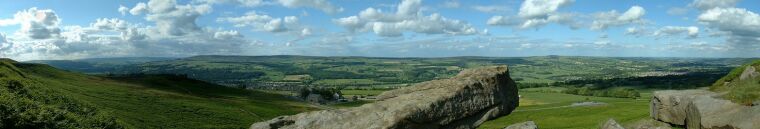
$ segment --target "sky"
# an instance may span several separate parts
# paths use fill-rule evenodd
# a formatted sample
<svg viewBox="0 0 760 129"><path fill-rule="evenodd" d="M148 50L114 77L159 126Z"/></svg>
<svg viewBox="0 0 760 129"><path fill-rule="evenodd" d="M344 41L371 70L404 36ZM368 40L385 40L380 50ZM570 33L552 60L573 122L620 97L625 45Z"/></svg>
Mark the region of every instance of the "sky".
<svg viewBox="0 0 760 129"><path fill-rule="evenodd" d="M146 0L103 1L85 0L0 0L0 57L18 60L36 60L126 57L185 57L199 55L276 55L414 57L484 56L495 57L513 57L554 55L577 56L644 57L760 57L760 0L523 0L171 0Z"/></svg>

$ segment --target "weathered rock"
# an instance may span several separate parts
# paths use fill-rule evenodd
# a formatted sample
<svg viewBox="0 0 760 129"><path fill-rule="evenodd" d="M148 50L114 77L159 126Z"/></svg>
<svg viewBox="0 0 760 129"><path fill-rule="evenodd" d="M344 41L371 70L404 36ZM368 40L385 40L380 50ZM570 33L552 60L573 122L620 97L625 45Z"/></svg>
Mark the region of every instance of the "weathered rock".
<svg viewBox="0 0 760 129"><path fill-rule="evenodd" d="M760 76L760 74L756 69L756 68L752 66L749 66L745 68L745 69L740 76L739 80L743 80L751 78L755 78L759 76Z"/></svg>
<svg viewBox="0 0 760 129"><path fill-rule="evenodd" d="M760 106L745 106L734 103L728 100L717 98L718 94L713 92L702 90L686 90L684 91L659 91L654 93L654 97L652 101L652 115L655 119L672 124L685 126L690 129L700 129L705 128L710 129L714 128L743 129L755 129L760 127ZM660 101L665 98L680 98L681 101ZM658 102L654 101L661 100Z"/></svg>
<svg viewBox="0 0 760 129"><path fill-rule="evenodd" d="M604 125L603 124L601 128L600 126L600 129L626 129L624 128L620 125L613 119L609 119Z"/></svg>
<svg viewBox="0 0 760 129"><path fill-rule="evenodd" d="M651 119L642 119L632 124L629 128L630 129L672 129L672 127L670 125L670 124L655 120Z"/></svg>
<svg viewBox="0 0 760 129"><path fill-rule="evenodd" d="M679 91L671 90L666 90L664 91L655 91L652 98L650 102L650 115L653 119L661 121L678 125L684 125L686 116L686 107L691 100L696 96L701 95L711 94L713 93L708 91L702 90L683 90Z"/></svg>
<svg viewBox="0 0 760 129"><path fill-rule="evenodd" d="M528 122L524 122L510 125L502 129L538 129L537 125L532 121L526 121Z"/></svg>
<svg viewBox="0 0 760 129"><path fill-rule="evenodd" d="M253 124L250 128L257 129L283 128L292 129L375 129L398 128L430 129L435 128L475 128L485 121L491 119L508 114L517 107L518 103L517 89L514 82L509 76L507 66L495 66L464 70L455 77L448 79L430 81L399 89L385 92L379 96L376 102L353 108L307 112L289 116L280 117L267 121Z"/></svg>

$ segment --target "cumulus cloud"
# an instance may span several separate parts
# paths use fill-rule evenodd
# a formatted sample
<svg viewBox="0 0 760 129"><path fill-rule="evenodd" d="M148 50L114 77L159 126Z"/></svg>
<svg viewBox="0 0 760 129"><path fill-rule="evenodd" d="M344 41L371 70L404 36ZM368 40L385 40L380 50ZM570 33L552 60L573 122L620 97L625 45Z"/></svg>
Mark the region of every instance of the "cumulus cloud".
<svg viewBox="0 0 760 129"><path fill-rule="evenodd" d="M697 37L699 32L699 28L695 26L681 27L683 26L665 26L654 32L654 35L657 36L670 36L677 35L685 33L690 37L692 38L696 38Z"/></svg>
<svg viewBox="0 0 760 129"><path fill-rule="evenodd" d="M625 12L621 14L614 10L606 12L598 13L594 14L594 20L591 26L592 31L593 30L604 30L612 26L619 26L628 24L633 23L642 23L642 16L644 16L646 12L643 7L637 6L633 6L630 8Z"/></svg>
<svg viewBox="0 0 760 129"><path fill-rule="evenodd" d="M318 9L324 11L322 12L330 13L334 13L341 12L344 10L343 8L334 6L333 4L326 0L277 0L277 2L286 7L292 8L303 7L308 7Z"/></svg>
<svg viewBox="0 0 760 129"><path fill-rule="evenodd" d="M695 0L689 5L691 6L701 10L707 10L715 8L719 8L732 7L736 5L740 0Z"/></svg>
<svg viewBox="0 0 760 129"><path fill-rule="evenodd" d="M8 20L3 18L3 21L13 21L7 25L21 25L20 30L7 40L4 34L0 36L0 56L23 60L48 59L68 59L100 57L139 56L184 56L204 54L241 54L242 50L255 46L236 31L230 30L211 29L198 26L195 22L198 17L211 11L210 6L188 4L180 5L173 1L160 1L150 1L146 3L139 3L130 10L130 14L144 14L147 21L155 23L155 26L143 26L115 18L100 18L95 20L87 26L64 26L58 27L61 21L54 11L34 8L19 11L14 19ZM286 21L298 21L289 17ZM45 36L42 32L47 32L51 36ZM122 7L121 12L125 11Z"/></svg>
<svg viewBox="0 0 760 129"><path fill-rule="evenodd" d="M368 8L362 11L356 16L351 16L332 20L337 24L347 29L352 32L373 32L378 35L388 37L393 37L402 36L404 32L408 31L412 32L428 34L441 34L464 35L478 34L477 30L471 25L463 21L447 18L435 13L425 16L420 12L421 8L421 0L403 0L397 7L397 12L393 13L386 13L379 9L372 8Z"/></svg>
<svg viewBox="0 0 760 129"><path fill-rule="evenodd" d="M214 33L214 38L219 39L226 39L239 38L244 37L237 31L231 30L229 31L219 31Z"/></svg>
<svg viewBox="0 0 760 129"><path fill-rule="evenodd" d="M566 6L574 2L574 0L525 0L522 4L518 13L517 16L494 16L490 18L487 22L488 25L497 26L511 26L522 29L533 28L537 28L545 25L551 23L555 23L564 25L568 26L573 29L577 29L585 26L581 22L576 20L574 17L580 17L580 15L576 13L569 13L557 12L558 9L564 6Z"/></svg>
<svg viewBox="0 0 760 129"><path fill-rule="evenodd" d="M298 17L294 16L287 16L283 18L275 18L268 15L260 14L256 12L249 12L242 16L236 17L225 17L216 19L219 22L227 22L232 24L237 27L252 27L255 31L278 32L283 32L295 30L296 31L301 29L298 21Z"/></svg>
<svg viewBox="0 0 760 129"><path fill-rule="evenodd" d="M741 8L714 8L704 12L698 16L698 21L703 24L710 28L715 29L724 33L728 36L727 43L735 45L747 45L760 46L760 15L754 12Z"/></svg>
<svg viewBox="0 0 760 129"><path fill-rule="evenodd" d="M522 4L518 13L519 16L528 19L536 19L547 18L550 14L554 13L561 7L572 3L575 0L526 0Z"/></svg>
<svg viewBox="0 0 760 129"><path fill-rule="evenodd" d="M53 10L45 9L38 9L35 7L20 11L15 14L12 19L0 19L0 26L21 25L20 29L15 33L18 35L26 38L37 39L45 39L52 38L59 35L61 30L60 31L59 25L61 20L58 16Z"/></svg>
<svg viewBox="0 0 760 129"><path fill-rule="evenodd" d="M141 3L137 3L133 8L129 10L129 13L133 15L139 15L143 13L147 12L147 4L140 2Z"/></svg>
<svg viewBox="0 0 760 129"><path fill-rule="evenodd" d="M118 12L122 13L120 14L122 15L126 15L126 13L128 13L130 9L129 8L122 5L120 5L119 9L118 7Z"/></svg>

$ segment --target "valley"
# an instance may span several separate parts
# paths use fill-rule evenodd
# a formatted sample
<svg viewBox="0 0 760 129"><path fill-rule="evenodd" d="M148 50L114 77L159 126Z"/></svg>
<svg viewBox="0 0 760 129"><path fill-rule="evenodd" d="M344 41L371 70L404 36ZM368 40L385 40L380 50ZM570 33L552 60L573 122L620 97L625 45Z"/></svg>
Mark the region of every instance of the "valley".
<svg viewBox="0 0 760 129"><path fill-rule="evenodd" d="M257 121L281 115L311 110L351 108L374 102L373 97L385 91L409 86L423 81L450 78L463 69L494 65L505 64L510 66L512 76L520 89L520 105L512 114L486 122L479 128L501 128L512 123L527 121L535 121L538 126L549 128L591 128L599 126L599 122L611 118L618 120L623 125L629 127L648 122L648 107L652 92L656 90L706 88L738 66L753 60L748 58L622 58L600 57L574 57L558 56L498 58L488 57L412 58L333 57L283 56L198 56L196 57L168 59L140 62L121 61L115 59L105 62L88 60L84 61L29 61L37 63L44 63L67 70L89 74L79 76L92 76L109 80L119 80L112 83L147 86L148 91L175 94L190 98L210 98L206 100L221 102L217 105L200 104L197 109L189 108L194 114L199 109L208 108L212 111L235 112L230 106L238 107L239 115L250 115L248 121ZM325 89L337 89L343 98L351 99L354 95L361 99L345 102L328 102L323 106L284 96L298 96L298 92L307 87ZM200 83L206 85L215 85L223 90L216 92L209 92L205 86L186 81L193 79L206 81L212 84ZM135 100L119 100L125 102L150 100L151 103L172 103L143 98ZM624 95L618 96L618 91L626 91ZM184 78L189 80L174 80L170 78ZM165 121L175 118L164 118L157 121ZM111 69L94 68L99 67L115 67ZM194 101L184 100L179 102L186 103ZM571 121L571 124L557 124ZM588 106L581 103L593 103ZM161 124L156 126L174 126ZM180 112L187 111L183 108ZM176 105L184 107L188 105Z"/></svg>

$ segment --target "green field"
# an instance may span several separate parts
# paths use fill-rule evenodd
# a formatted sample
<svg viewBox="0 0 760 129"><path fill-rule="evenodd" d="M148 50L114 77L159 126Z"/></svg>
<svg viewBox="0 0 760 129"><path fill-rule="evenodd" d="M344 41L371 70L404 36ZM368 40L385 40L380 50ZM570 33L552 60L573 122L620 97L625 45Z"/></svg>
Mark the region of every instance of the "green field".
<svg viewBox="0 0 760 129"><path fill-rule="evenodd" d="M18 63L7 60L2 60L0 70L0 104L0 115L0 122L15 122L0 125L4 128L41 128L45 127L68 128L104 128L183 128L187 129L198 128L246 128L253 122L266 120L282 115L293 114L314 109L302 103L290 100L280 95L221 86L187 78L183 76L167 75L127 75L115 77L101 77L62 71L46 65ZM70 119L71 125L59 125L63 119ZM79 114L101 114L92 116Z"/></svg>
<svg viewBox="0 0 760 129"><path fill-rule="evenodd" d="M581 80L673 75L671 74L701 72L725 74L732 68L753 60L748 58L652 58L630 57L596 57L562 56L508 57L456 57L434 58L393 58L371 57L327 57L305 56L219 56L210 55L175 59L154 60L144 59L140 62L128 60L113 64L118 61L102 59L94 60L52 61L32 61L52 65L59 68L88 73L138 73L183 74L196 79L228 86L247 86L256 87L255 83L270 82L298 82L302 85L352 87L374 87L378 85L410 84L437 79L447 78L453 76L463 69L482 66L499 65L510 65L511 75L518 83L544 83L559 82L571 80Z"/></svg>
<svg viewBox="0 0 760 129"><path fill-rule="evenodd" d="M341 93L345 95L369 95L374 96L378 95L387 90L341 90Z"/></svg>
<svg viewBox="0 0 760 129"><path fill-rule="evenodd" d="M554 93L526 92L520 92L521 98L519 107L510 114L484 123L478 128L487 129L500 129L512 124L528 121L534 121L541 128L546 128L553 129L557 128L578 129L588 129L597 128L609 118L613 118L625 126L649 117L649 98L651 98L651 92L642 93L642 99L618 98L583 96ZM606 105L596 106L579 106L575 107L567 106L575 103L585 101L590 101L607 103Z"/></svg>

